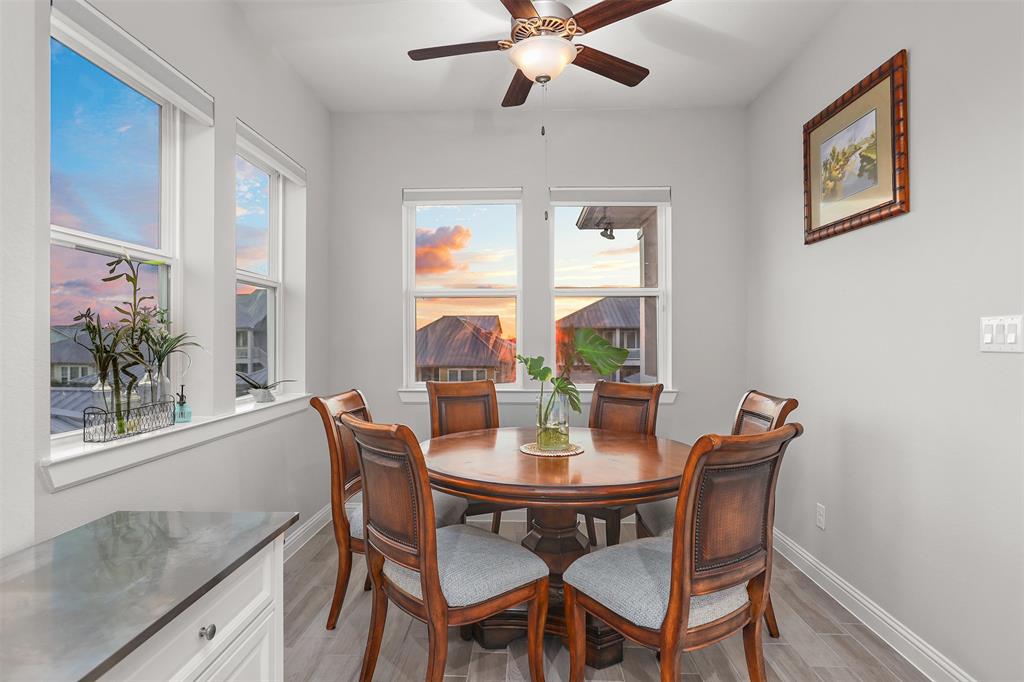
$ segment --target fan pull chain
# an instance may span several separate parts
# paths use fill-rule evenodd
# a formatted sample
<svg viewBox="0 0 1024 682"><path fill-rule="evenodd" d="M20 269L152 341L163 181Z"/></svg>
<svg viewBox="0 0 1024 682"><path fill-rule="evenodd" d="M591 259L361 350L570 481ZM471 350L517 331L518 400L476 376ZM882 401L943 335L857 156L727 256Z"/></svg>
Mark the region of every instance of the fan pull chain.
<svg viewBox="0 0 1024 682"><path fill-rule="evenodd" d="M546 129L545 120L547 112L547 84L541 84L542 94L541 135L543 139L544 184L545 188L549 188L549 166L548 139L546 133ZM549 216L547 208L545 208L544 215L545 222L549 220Z"/></svg>

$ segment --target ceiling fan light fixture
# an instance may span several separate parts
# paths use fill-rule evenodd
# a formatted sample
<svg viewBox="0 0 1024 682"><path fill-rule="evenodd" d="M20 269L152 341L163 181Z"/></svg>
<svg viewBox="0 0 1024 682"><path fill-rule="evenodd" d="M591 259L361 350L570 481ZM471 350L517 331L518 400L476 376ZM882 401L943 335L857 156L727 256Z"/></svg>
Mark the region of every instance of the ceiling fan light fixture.
<svg viewBox="0 0 1024 682"><path fill-rule="evenodd" d="M516 42L507 51L510 61L531 81L543 84L557 78L568 64L574 60L577 54L577 47L570 41L557 35L538 35Z"/></svg>

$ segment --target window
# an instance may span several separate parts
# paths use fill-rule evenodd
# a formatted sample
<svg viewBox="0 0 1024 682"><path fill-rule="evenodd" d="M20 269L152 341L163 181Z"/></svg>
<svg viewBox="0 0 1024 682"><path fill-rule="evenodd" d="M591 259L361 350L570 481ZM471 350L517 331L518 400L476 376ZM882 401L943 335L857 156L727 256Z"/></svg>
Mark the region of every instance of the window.
<svg viewBox="0 0 1024 682"><path fill-rule="evenodd" d="M666 380L667 345L660 336L667 328L667 294L661 245L666 243L664 229L668 208L665 204L642 204L553 202L553 270L552 305L554 316L554 352L560 373L564 369L562 358L577 328L592 328L609 342L630 351L624 364L613 376L599 377L583 364L570 368L571 377L579 384L590 384L601 378L617 381L646 383Z"/></svg>
<svg viewBox="0 0 1024 682"><path fill-rule="evenodd" d="M497 384L518 384L515 358L521 306L519 254L520 234L520 204L518 198L494 199L505 191L499 190L490 195L472 199L418 199L416 192L406 191L407 308L407 337L406 374L408 384L427 381L466 381L490 379ZM476 194L487 195L486 189Z"/></svg>
<svg viewBox="0 0 1024 682"><path fill-rule="evenodd" d="M281 174L241 150L235 157L236 182L235 186L236 296L236 334L235 369L264 384L276 381L277 357L277 324L281 284L279 248L282 183ZM236 376L236 398L247 395L248 386Z"/></svg>
<svg viewBox="0 0 1024 682"><path fill-rule="evenodd" d="M51 435L80 430L83 409L93 404L91 388L99 381L90 353L73 341L82 324L73 318L87 308L99 313L102 322L113 321L121 316L112 309L127 297L124 282L103 283L109 261L127 253L135 261L159 261L161 265L143 265L139 280L144 294L154 296L157 307L170 308L169 277L175 266L175 218L172 204L176 141L179 119L178 109L142 87L132 75L115 69L80 43L61 32L50 39L51 93L51 208L50 224L51 286L50 293L51 343Z"/></svg>

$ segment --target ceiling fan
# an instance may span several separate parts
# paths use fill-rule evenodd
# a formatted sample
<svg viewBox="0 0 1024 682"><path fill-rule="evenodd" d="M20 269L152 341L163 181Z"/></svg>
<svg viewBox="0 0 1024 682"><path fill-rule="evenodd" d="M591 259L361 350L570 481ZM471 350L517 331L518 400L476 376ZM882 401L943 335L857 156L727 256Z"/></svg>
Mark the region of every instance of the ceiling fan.
<svg viewBox="0 0 1024 682"><path fill-rule="evenodd" d="M636 86L648 76L650 70L593 48L574 44L572 39L584 33L590 32L665 3L670 0L604 0L574 15L564 3L552 0L500 0L512 16L512 28L509 40L492 40L412 50L407 54L415 61L475 53L504 50L517 70L502 102L503 107L519 106L525 102L534 82L544 84L556 78L569 63L573 64L631 87Z"/></svg>

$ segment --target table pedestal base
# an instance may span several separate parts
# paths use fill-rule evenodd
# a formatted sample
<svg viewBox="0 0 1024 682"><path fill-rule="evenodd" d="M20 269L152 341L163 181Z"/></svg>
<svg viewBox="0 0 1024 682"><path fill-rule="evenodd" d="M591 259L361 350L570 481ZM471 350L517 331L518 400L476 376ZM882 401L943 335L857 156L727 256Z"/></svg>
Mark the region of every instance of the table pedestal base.
<svg viewBox="0 0 1024 682"><path fill-rule="evenodd" d="M532 511L533 525L521 544L544 560L550 571L550 593L546 633L560 637L564 642L567 635L563 603L562 573L574 560L590 551L587 537L579 531L576 510L538 508ZM485 649L504 649L510 641L525 635L527 627L527 613L524 606L521 610L511 610L462 629L462 636L466 639L472 638ZM586 665L599 669L621 662L623 637L600 620L588 616Z"/></svg>

